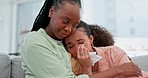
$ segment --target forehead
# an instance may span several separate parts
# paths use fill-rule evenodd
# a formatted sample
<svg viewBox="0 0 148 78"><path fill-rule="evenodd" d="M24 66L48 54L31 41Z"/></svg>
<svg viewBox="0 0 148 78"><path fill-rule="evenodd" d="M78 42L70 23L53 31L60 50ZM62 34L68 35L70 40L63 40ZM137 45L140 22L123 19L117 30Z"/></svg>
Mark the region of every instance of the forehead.
<svg viewBox="0 0 148 78"><path fill-rule="evenodd" d="M70 42L75 41L81 39L85 37L87 37L87 35L82 31L76 29L76 30L65 38L65 42Z"/></svg>
<svg viewBox="0 0 148 78"><path fill-rule="evenodd" d="M56 10L59 12L61 13L59 14L66 14L70 16L72 17L70 18L78 17L80 20L80 6L79 8L78 4L72 4L67 2L63 2L63 4L58 6L60 7Z"/></svg>

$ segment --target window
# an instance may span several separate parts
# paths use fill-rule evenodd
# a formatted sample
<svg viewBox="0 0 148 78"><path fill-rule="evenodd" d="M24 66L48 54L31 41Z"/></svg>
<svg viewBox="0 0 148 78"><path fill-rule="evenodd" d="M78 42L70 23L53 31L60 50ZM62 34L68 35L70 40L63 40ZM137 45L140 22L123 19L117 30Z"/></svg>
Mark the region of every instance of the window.
<svg viewBox="0 0 148 78"><path fill-rule="evenodd" d="M17 41L16 39L17 44L16 42L16 48L17 50L16 51L20 52L20 47L22 43L24 37L26 33L30 32L31 29L33 25L33 23L37 15L38 14L41 7L43 3L43 1L31 1L29 2L23 2L18 4L17 11L17 34L16 32L17 39L16 37Z"/></svg>
<svg viewBox="0 0 148 78"><path fill-rule="evenodd" d="M131 56L135 56L139 55L148 54L148 30L147 32L148 26L147 27L148 23L148 1L146 0L83 0L82 9L83 10L82 15L83 15L82 19L88 23L101 25L107 28L115 37L115 45L118 45L125 50Z"/></svg>

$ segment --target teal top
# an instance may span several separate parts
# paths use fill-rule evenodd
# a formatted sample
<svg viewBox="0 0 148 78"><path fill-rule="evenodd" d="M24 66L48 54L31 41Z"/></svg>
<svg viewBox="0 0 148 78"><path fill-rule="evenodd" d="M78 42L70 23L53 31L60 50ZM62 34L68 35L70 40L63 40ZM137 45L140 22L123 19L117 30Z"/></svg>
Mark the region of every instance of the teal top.
<svg viewBox="0 0 148 78"><path fill-rule="evenodd" d="M88 75L82 74L84 75L75 76L72 70L70 59L67 52L64 48L61 41L57 41L53 39L49 36L47 34L44 29L40 29L40 30L28 33L26 36L26 37L22 46L22 52L21 56L23 61L23 69L25 70L25 74L26 74L25 78L89 78Z"/></svg>

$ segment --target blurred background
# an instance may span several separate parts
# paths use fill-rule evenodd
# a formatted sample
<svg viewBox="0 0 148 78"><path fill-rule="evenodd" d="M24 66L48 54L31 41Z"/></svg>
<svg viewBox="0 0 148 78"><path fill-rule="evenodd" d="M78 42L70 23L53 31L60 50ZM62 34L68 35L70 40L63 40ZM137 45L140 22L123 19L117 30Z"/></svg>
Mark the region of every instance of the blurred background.
<svg viewBox="0 0 148 78"><path fill-rule="evenodd" d="M126 51L128 55L132 57L137 56L144 55L148 55L148 4L148 0L82 0L82 20L86 21L87 23L94 24L102 25L114 35L115 41L115 45L117 45ZM21 46L23 39L27 33L31 30L33 23L40 9L43 4L44 0L0 0L0 52L5 53L21 53Z"/></svg>

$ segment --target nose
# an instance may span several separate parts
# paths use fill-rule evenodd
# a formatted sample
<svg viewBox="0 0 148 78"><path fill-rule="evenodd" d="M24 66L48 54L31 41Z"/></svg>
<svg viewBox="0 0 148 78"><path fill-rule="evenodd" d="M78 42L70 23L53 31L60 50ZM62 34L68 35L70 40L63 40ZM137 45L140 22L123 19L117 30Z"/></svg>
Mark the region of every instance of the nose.
<svg viewBox="0 0 148 78"><path fill-rule="evenodd" d="M72 30L72 28L69 24L68 26L64 26L66 27L64 28L66 32L66 33L70 33Z"/></svg>
<svg viewBox="0 0 148 78"><path fill-rule="evenodd" d="M74 49L75 52L77 53L79 45L80 44L75 44Z"/></svg>
<svg viewBox="0 0 148 78"><path fill-rule="evenodd" d="M73 49L74 56L77 57L78 45L75 45Z"/></svg>

